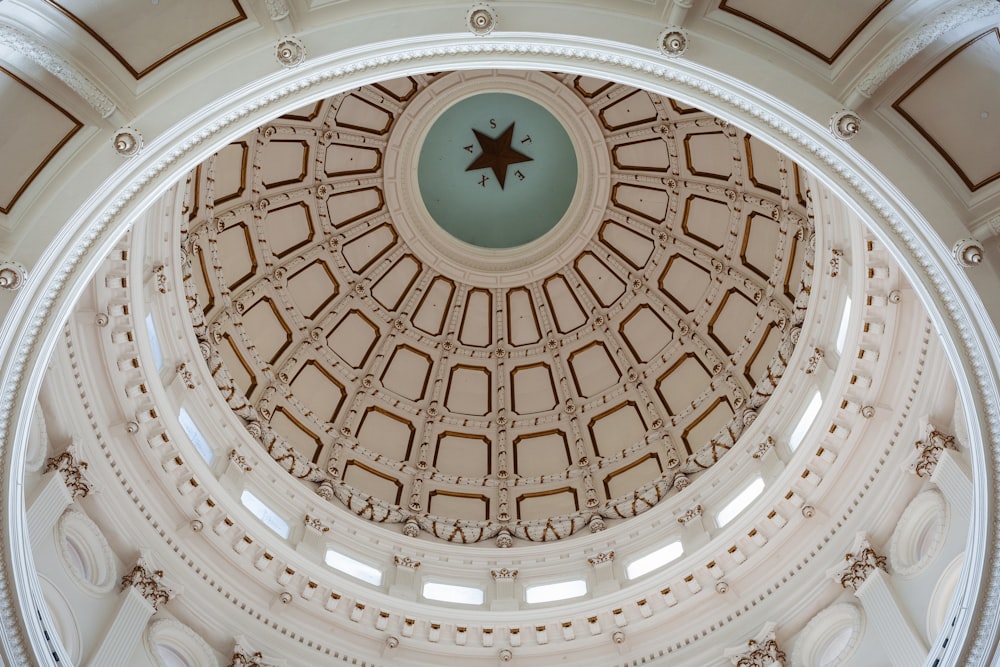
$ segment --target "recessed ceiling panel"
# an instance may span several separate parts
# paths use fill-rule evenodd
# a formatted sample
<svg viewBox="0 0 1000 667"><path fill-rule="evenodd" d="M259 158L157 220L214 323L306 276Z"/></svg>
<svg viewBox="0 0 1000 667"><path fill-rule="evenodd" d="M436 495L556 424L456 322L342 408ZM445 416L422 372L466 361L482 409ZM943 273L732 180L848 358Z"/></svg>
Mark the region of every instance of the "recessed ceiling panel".
<svg viewBox="0 0 1000 667"><path fill-rule="evenodd" d="M514 465L516 474L523 477L533 477L562 472L568 468L572 462L565 432L558 430L526 433L517 436L513 439L514 455Z"/></svg>
<svg viewBox="0 0 1000 667"><path fill-rule="evenodd" d="M507 291L507 336L511 345L517 346L538 343L541 338L541 329L530 291L525 288L518 288Z"/></svg>
<svg viewBox="0 0 1000 667"><path fill-rule="evenodd" d="M247 184L247 172L249 153L249 145L246 140L229 144L215 155L214 188L214 201L216 208L220 205L242 197L245 192Z"/></svg>
<svg viewBox="0 0 1000 667"><path fill-rule="evenodd" d="M490 413L492 405L492 398L491 373L488 369L476 366L457 365L451 369L448 380L445 398L445 405L450 411L460 414L479 416L485 416Z"/></svg>
<svg viewBox="0 0 1000 667"><path fill-rule="evenodd" d="M537 520L565 514L571 514L579 510L579 505L576 490L569 487L562 487L546 491L519 495L516 500L518 517L523 520Z"/></svg>
<svg viewBox="0 0 1000 667"><path fill-rule="evenodd" d="M397 259L389 270L382 275L373 286L371 290L372 297L384 308L389 311L394 311L398 309L411 288L419 276L422 268L420 263L413 255L407 254Z"/></svg>
<svg viewBox="0 0 1000 667"><path fill-rule="evenodd" d="M363 188L334 193L325 200L330 224L337 228L342 227L352 222L359 220L375 213L383 207L384 202L381 190L376 187Z"/></svg>
<svg viewBox="0 0 1000 667"><path fill-rule="evenodd" d="M711 272L683 255L675 254L669 258L659 281L660 290L666 296L685 313L690 313L698 309L703 301L703 296L711 284Z"/></svg>
<svg viewBox="0 0 1000 667"><path fill-rule="evenodd" d="M315 228L313 223L311 207L305 202L295 202L295 203L268 210L262 223L263 235L272 253L279 259L308 245L315 238Z"/></svg>
<svg viewBox="0 0 1000 667"><path fill-rule="evenodd" d="M655 248L654 241L643 233L621 223L607 220L602 226L598 236L602 243L634 269L642 269L649 261Z"/></svg>
<svg viewBox="0 0 1000 667"><path fill-rule="evenodd" d="M46 0L64 13L106 49L136 78L141 78L173 57L228 27L247 19L244 9L237 0L220 0L210 3L199 0L175 0L156 4L136 3L123 4L114 0L60 0Z"/></svg>
<svg viewBox="0 0 1000 667"><path fill-rule="evenodd" d="M0 153L4 156L0 163L0 213L7 214L17 200L60 148L82 127L81 123L43 94L6 69L0 67L0 117L18 121L6 123L0 128Z"/></svg>
<svg viewBox="0 0 1000 667"><path fill-rule="evenodd" d="M302 182L308 174L310 162L310 145L306 140L273 139L262 146L260 160L260 177L264 188L275 188Z"/></svg>
<svg viewBox="0 0 1000 667"><path fill-rule="evenodd" d="M294 397L313 413L319 421L331 422L335 420L346 397L346 392L343 383L339 381L326 369L315 360L310 360L298 371L289 384Z"/></svg>
<svg viewBox="0 0 1000 667"><path fill-rule="evenodd" d="M893 105L931 144L951 166L970 190L974 191L1000 178L1000 103L1000 88L997 84L997 64L1000 60L1000 28L993 28L959 48L943 59L896 101Z"/></svg>
<svg viewBox="0 0 1000 667"><path fill-rule="evenodd" d="M339 293L339 286L328 264L323 259L316 259L287 278L287 291L298 310L307 319L315 319Z"/></svg>
<svg viewBox="0 0 1000 667"><path fill-rule="evenodd" d="M459 340L462 344L477 347L488 347L492 342L493 317L492 294L488 290L476 288L468 291L465 300L459 334Z"/></svg>
<svg viewBox="0 0 1000 667"><path fill-rule="evenodd" d="M726 244L731 228L731 214L728 204L724 201L720 201L697 195L690 195L685 201L685 206L682 221L682 230L688 237L713 250L720 250Z"/></svg>
<svg viewBox="0 0 1000 667"><path fill-rule="evenodd" d="M488 439L484 436L473 434L446 431L438 437L433 463L435 469L445 474L450 475L476 478L485 477L490 473L492 460L491 445Z"/></svg>
<svg viewBox="0 0 1000 667"><path fill-rule="evenodd" d="M628 401L590 417L588 424L588 428L595 451L599 456L610 457L639 442L646 436L646 424L634 402Z"/></svg>
<svg viewBox="0 0 1000 667"><path fill-rule="evenodd" d="M782 37L828 63L832 63L851 42L874 18L879 11L889 4L889 0L857 0L833 3L821 0L723 0L720 5L721 9L758 25Z"/></svg>
<svg viewBox="0 0 1000 667"><path fill-rule="evenodd" d="M364 413L356 435L359 444L375 453L385 456L394 461L406 461L410 458L411 449L415 432L415 428L411 422L386 410L376 407L369 407Z"/></svg>
<svg viewBox="0 0 1000 667"><path fill-rule="evenodd" d="M596 395L618 383L621 375L606 345L599 341L595 341L570 353L567 358L578 394L582 397L588 398Z"/></svg>
<svg viewBox="0 0 1000 667"><path fill-rule="evenodd" d="M543 362L514 367L510 373L512 410L519 414L528 414L552 410L557 404L558 400L555 386L549 365Z"/></svg>
<svg viewBox="0 0 1000 667"><path fill-rule="evenodd" d="M637 360L644 363L651 360L673 340L673 330L650 304L641 304L621 321L619 329L623 340Z"/></svg>
<svg viewBox="0 0 1000 667"><path fill-rule="evenodd" d="M381 380L385 388L405 398L415 401L422 400L426 392L433 360L428 354L404 344L397 347L390 356L386 367L381 376Z"/></svg>
<svg viewBox="0 0 1000 667"><path fill-rule="evenodd" d="M328 347L352 367L359 368L365 364L369 355L380 337L379 327L362 313L356 310L352 310L345 315L333 328L326 338Z"/></svg>
<svg viewBox="0 0 1000 667"><path fill-rule="evenodd" d="M669 201L669 195L665 190L643 186L620 183L616 183L612 191L612 200L618 208L625 212L634 214L655 223L659 223L665 220Z"/></svg>

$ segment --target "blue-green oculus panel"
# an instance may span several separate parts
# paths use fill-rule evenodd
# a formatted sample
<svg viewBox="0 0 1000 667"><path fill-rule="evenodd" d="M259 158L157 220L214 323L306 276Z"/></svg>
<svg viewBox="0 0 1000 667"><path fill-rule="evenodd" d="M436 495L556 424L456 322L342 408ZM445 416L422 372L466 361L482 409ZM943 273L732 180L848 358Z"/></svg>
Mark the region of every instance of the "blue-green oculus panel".
<svg viewBox="0 0 1000 667"><path fill-rule="evenodd" d="M521 246L541 237L558 224L572 201L577 184L577 160L572 141L561 123L543 106L525 97L508 93L480 93L461 100L446 109L431 126L420 149L417 171L419 191L427 209L437 224L457 239L482 248L501 249Z"/></svg>

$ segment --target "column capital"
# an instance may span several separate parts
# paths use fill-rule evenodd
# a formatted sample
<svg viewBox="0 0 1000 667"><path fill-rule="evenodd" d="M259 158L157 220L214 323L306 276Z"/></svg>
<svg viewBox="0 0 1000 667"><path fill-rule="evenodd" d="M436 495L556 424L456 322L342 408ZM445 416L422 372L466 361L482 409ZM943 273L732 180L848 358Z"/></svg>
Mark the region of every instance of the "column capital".
<svg viewBox="0 0 1000 667"><path fill-rule="evenodd" d="M736 667L784 667L786 656L777 643L775 636L775 626L774 622L768 622L762 629L756 637L747 641L746 647L726 650L726 654Z"/></svg>
<svg viewBox="0 0 1000 667"><path fill-rule="evenodd" d="M879 554L872 546L866 534L860 533L851 552L845 555L846 564L832 573L843 588L857 592L858 588L864 583L872 572L878 569L888 573L885 556Z"/></svg>
<svg viewBox="0 0 1000 667"><path fill-rule="evenodd" d="M167 587L162 581L164 571L153 568L146 556L142 553L137 560L131 571L122 578L121 587L123 591L131 587L135 589L156 611L174 596L174 591Z"/></svg>
<svg viewBox="0 0 1000 667"><path fill-rule="evenodd" d="M84 472L88 467L88 463L77 458L75 453L75 449L72 444L68 449L56 456L49 458L45 468L45 472L58 471L62 476L65 484L73 499L86 497L93 489L92 484L86 479Z"/></svg>
<svg viewBox="0 0 1000 667"><path fill-rule="evenodd" d="M941 453L946 449L958 451L954 437L937 430L932 427L924 438L915 442L914 446L919 452L918 459L912 469L918 477L931 477L940 459Z"/></svg>

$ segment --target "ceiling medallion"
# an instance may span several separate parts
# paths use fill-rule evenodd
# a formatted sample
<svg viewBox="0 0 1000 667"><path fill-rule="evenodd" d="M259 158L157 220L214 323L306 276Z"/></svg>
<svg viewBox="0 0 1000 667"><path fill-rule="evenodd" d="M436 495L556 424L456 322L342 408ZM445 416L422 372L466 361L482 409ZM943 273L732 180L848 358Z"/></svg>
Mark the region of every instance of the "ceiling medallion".
<svg viewBox="0 0 1000 667"><path fill-rule="evenodd" d="M494 9L490 6L484 3L480 3L473 6L469 11L467 15L467 23L468 27L472 33L478 36L484 36L490 34L495 28L497 21L497 15Z"/></svg>
<svg viewBox="0 0 1000 667"><path fill-rule="evenodd" d="M276 44L275 51L276 60L283 66L287 68L292 68L303 62L306 56L306 48L302 40L295 36L285 36Z"/></svg>
<svg viewBox="0 0 1000 667"><path fill-rule="evenodd" d="M846 109L838 112L833 115L830 120L830 128L832 133L839 139L846 141L850 141L860 132L861 126L861 118L854 112Z"/></svg>
<svg viewBox="0 0 1000 667"><path fill-rule="evenodd" d="M660 33L658 40L658 46L660 53L667 57L674 58L679 57L685 54L688 48L689 40L687 32L681 28L676 26L669 26Z"/></svg>
<svg viewBox="0 0 1000 667"><path fill-rule="evenodd" d="M141 150L143 146L143 139L142 135L137 129L127 126L121 128L115 133L112 143L115 151L120 155L124 157L131 157L137 155Z"/></svg>
<svg viewBox="0 0 1000 667"><path fill-rule="evenodd" d="M610 160L600 126L581 98L542 72L487 70L443 74L414 96L393 125L386 150L386 163L398 166L386 173L385 200L394 215L396 230L420 260L449 277L479 287L526 284L543 272L551 273L565 257L577 254L596 230L610 193Z"/></svg>

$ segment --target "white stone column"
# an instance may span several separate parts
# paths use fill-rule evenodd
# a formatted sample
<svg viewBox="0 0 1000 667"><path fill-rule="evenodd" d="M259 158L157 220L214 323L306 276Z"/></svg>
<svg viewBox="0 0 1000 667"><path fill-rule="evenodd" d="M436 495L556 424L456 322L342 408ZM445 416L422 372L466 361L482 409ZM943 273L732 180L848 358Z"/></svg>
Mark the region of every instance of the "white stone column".
<svg viewBox="0 0 1000 667"><path fill-rule="evenodd" d="M955 511L963 521L968 521L971 516L973 504L973 485L968 471L962 460L959 452L945 448L939 455L938 462L929 479L939 487L944 496Z"/></svg>
<svg viewBox="0 0 1000 667"><path fill-rule="evenodd" d="M133 568L122 580L122 592L118 610L99 645L88 662L89 667L129 667L129 661L133 653L142 640L142 635L149 620L162 604L166 603L174 593L164 586L161 581L163 574L161 570L154 570L142 554Z"/></svg>
<svg viewBox="0 0 1000 667"><path fill-rule="evenodd" d="M518 602L515 596L515 580L518 574L518 569L501 568L498 570L491 570L491 574L495 584L495 589L494 596L490 606L491 610L516 610L518 607Z"/></svg>
<svg viewBox="0 0 1000 667"><path fill-rule="evenodd" d="M45 538L51 535L57 522L65 510L73 501L73 497L60 474L47 474L43 478L38 491L27 510L27 519L32 549L37 550L46 546Z"/></svg>
<svg viewBox="0 0 1000 667"><path fill-rule="evenodd" d="M875 551L863 533L858 536L853 551L846 555L846 565L830 574L845 588L853 591L865 610L869 622L894 667L910 667L923 664L928 650L907 614L900 604L892 588L886 565L886 558Z"/></svg>
<svg viewBox="0 0 1000 667"><path fill-rule="evenodd" d="M587 560L594 569L594 577L595 581L594 590L594 595L599 595L620 590L620 584L615 576L613 565L615 554L614 550L609 552L599 553Z"/></svg>

